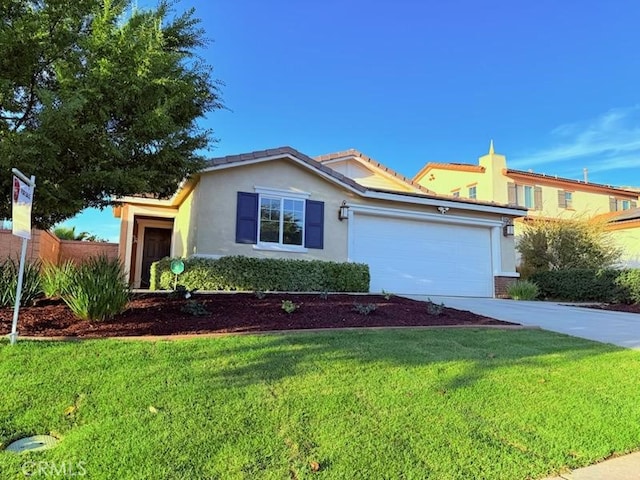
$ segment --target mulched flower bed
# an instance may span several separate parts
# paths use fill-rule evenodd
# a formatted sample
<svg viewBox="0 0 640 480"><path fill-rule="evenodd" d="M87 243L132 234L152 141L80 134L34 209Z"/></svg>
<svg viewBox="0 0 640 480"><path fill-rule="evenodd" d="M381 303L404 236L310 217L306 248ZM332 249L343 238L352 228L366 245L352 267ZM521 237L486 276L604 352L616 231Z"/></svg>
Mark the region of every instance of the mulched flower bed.
<svg viewBox="0 0 640 480"><path fill-rule="evenodd" d="M358 295L332 294L324 298L318 294L266 294L262 299L251 293L195 294L192 298L203 306L208 313L197 317L183 311L189 300L171 297L166 294L141 294L134 296L127 310L110 321L92 323L77 319L63 303L46 301L32 307L21 308L19 320L19 336L59 336L93 338L103 337L248 332L321 328L461 325L474 326L514 324L485 317L466 311L443 308L440 314L429 313L427 303L394 296L386 300L382 295ZM12 308L0 309L0 335L7 335L11 330ZM366 316L354 310L354 303L362 305L374 304L377 308ZM288 300L299 306L293 313L286 313L282 308L282 300Z"/></svg>
<svg viewBox="0 0 640 480"><path fill-rule="evenodd" d="M603 304L585 305L585 307L590 308L604 310L617 311L631 313L636 313L640 314L640 303L635 304Z"/></svg>

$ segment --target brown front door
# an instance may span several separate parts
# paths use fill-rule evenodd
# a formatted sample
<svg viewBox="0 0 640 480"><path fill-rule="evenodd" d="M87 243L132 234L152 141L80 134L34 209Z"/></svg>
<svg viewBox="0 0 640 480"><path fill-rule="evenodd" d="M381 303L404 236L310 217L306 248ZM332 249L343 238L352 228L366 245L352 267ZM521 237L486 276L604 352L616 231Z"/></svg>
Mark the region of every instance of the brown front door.
<svg viewBox="0 0 640 480"><path fill-rule="evenodd" d="M171 239L172 230L164 228L144 228L144 242L142 256L141 284L140 288L149 288L150 284L150 268L152 263L170 255Z"/></svg>

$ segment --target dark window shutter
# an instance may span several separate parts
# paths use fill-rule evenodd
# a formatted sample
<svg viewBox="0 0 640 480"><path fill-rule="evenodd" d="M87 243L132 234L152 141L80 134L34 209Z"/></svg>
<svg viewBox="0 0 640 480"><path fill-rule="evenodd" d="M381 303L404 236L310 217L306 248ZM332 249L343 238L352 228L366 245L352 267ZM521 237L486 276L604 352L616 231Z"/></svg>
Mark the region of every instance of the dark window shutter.
<svg viewBox="0 0 640 480"><path fill-rule="evenodd" d="M508 186L508 204L514 204L514 206L517 202L516 195L516 184L512 182L509 182L507 186Z"/></svg>
<svg viewBox="0 0 640 480"><path fill-rule="evenodd" d="M612 212L617 211L617 201L615 197L610 197L609 199L609 203L610 211Z"/></svg>
<svg viewBox="0 0 640 480"><path fill-rule="evenodd" d="M323 249L324 223L324 202L318 201L307 200L305 207L305 247L319 249Z"/></svg>
<svg viewBox="0 0 640 480"><path fill-rule="evenodd" d="M240 243L257 244L258 219L258 194L254 193L238 192L237 197L236 226L236 243Z"/></svg>
<svg viewBox="0 0 640 480"><path fill-rule="evenodd" d="M534 186L534 209L537 210L542 210L542 191L541 187L536 186L535 188Z"/></svg>
<svg viewBox="0 0 640 480"><path fill-rule="evenodd" d="M563 190L558 190L558 206L562 208L566 208L567 206L566 202L565 191Z"/></svg>
<svg viewBox="0 0 640 480"><path fill-rule="evenodd" d="M635 208L637 208L637 202L635 201L631 201L630 204L632 209Z"/></svg>

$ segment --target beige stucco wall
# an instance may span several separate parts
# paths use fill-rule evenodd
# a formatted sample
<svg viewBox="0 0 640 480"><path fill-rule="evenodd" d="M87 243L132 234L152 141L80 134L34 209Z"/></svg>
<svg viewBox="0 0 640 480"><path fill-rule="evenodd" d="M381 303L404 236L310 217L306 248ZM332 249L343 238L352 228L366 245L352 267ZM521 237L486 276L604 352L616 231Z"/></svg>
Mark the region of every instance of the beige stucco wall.
<svg viewBox="0 0 640 480"><path fill-rule="evenodd" d="M571 219L578 218L588 218L597 215L609 212L609 195L600 193L575 190L554 186L531 182L532 183L515 182L524 185L540 186L542 194L542 210L529 210L529 216L536 216ZM558 192L561 190L572 191L572 208L567 208L559 207L558 202ZM505 191L506 191L509 178L505 177Z"/></svg>
<svg viewBox="0 0 640 480"><path fill-rule="evenodd" d="M347 222L338 220L337 212L343 200L348 200L352 197L346 190L322 178L305 168L287 160L277 160L230 168L202 174L200 182L196 188L197 194L196 222L198 226L192 252L199 255L240 255L264 257L317 259L326 260L347 261ZM305 192L310 194L309 200L325 201L324 249L308 249L307 253L260 250L255 245L235 243L237 191L253 193L256 186L295 192Z"/></svg>
<svg viewBox="0 0 640 480"><path fill-rule="evenodd" d="M489 200L491 195L490 192L490 177L482 172L455 171L440 169L431 169L424 177L419 180L419 184L437 193L445 195L452 195L457 189L460 193L460 198L468 198L468 189L471 184L476 185L477 194L476 199L481 200Z"/></svg>
<svg viewBox="0 0 640 480"><path fill-rule="evenodd" d="M635 225L633 227L611 231L610 234L614 239L617 245L621 247L623 251L622 258L622 266L629 268L640 268L640 225Z"/></svg>
<svg viewBox="0 0 640 480"><path fill-rule="evenodd" d="M381 173L372 168L369 168L358 161L353 159L332 162L328 162L327 165L334 170L354 180L360 184L367 187L407 192L412 191L416 191L416 189L405 183L394 179L392 176L388 176Z"/></svg>
<svg viewBox="0 0 640 480"><path fill-rule="evenodd" d="M174 243L173 250L174 256L182 257L186 257L195 252L194 238L197 232L197 224L194 220L196 213L195 197L197 189L191 191L178 209L174 222Z"/></svg>

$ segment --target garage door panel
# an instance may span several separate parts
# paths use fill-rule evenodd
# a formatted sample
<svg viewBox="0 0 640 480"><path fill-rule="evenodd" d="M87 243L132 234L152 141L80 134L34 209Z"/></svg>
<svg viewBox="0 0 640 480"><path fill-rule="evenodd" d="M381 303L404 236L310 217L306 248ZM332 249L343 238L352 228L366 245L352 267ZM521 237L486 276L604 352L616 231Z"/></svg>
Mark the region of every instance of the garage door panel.
<svg viewBox="0 0 640 480"><path fill-rule="evenodd" d="M354 218L352 260L369 264L371 276L371 292L383 290L402 293L438 295L492 296L491 247L490 229L485 228L356 214Z"/></svg>

